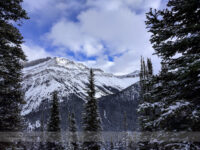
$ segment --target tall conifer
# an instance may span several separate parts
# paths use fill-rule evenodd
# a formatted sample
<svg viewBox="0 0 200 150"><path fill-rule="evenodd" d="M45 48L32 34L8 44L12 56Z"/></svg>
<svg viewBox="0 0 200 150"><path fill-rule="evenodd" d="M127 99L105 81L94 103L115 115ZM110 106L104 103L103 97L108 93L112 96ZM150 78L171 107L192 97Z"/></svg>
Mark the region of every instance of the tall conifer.
<svg viewBox="0 0 200 150"><path fill-rule="evenodd" d="M49 134L50 132L50 136L48 138L49 141L47 143L47 149L52 150L56 149L61 150L63 149L61 142L61 135L60 122L59 105L57 91L55 91L54 93L53 91L52 104L51 109L51 113L50 118L48 124L48 128L47 130Z"/></svg>
<svg viewBox="0 0 200 150"><path fill-rule="evenodd" d="M151 94L154 102L151 105L152 111L154 115L150 115L151 121L147 125L155 131L199 131L200 127L200 105L199 101L200 97L200 69L199 71L200 65L200 29L199 25L200 23L200 0L169 0L167 4L167 8L163 10L151 10L147 15L147 19L146 23L147 27L152 34L151 38L150 40L157 55L161 56L163 65L161 73L155 78L154 88ZM196 144L189 142L187 146L184 142L170 143L171 147L166 148L171 149L175 147L179 149L183 149L187 147L191 147ZM163 150L167 145L163 144Z"/></svg>
<svg viewBox="0 0 200 150"><path fill-rule="evenodd" d="M43 104L42 103L42 107L43 111L42 109L42 114L40 120L40 133L41 131L40 137L40 141L39 145L38 150L45 150L46 149L45 144L46 140L44 139L46 138L45 131L44 114L44 107L43 106L45 105Z"/></svg>
<svg viewBox="0 0 200 150"><path fill-rule="evenodd" d="M21 82L22 75L21 71L23 66L21 62L25 60L25 56L22 50L21 45L23 42L23 38L21 34L18 29L14 26L15 22L19 24L23 19L28 19L27 15L25 11L21 5L23 0L1 0L0 3L0 132L4 132L20 131L23 125L22 123L22 119L20 114L22 105L24 102L23 94L21 90L21 86L20 82ZM2 149L15 146L10 143L0 143L1 150Z"/></svg>
<svg viewBox="0 0 200 150"><path fill-rule="evenodd" d="M79 145L78 141L77 128L76 124L75 117L74 113L70 113L72 114L69 114L69 125L70 139L70 143L71 145L70 146L72 150L79 150Z"/></svg>
<svg viewBox="0 0 200 150"><path fill-rule="evenodd" d="M98 111L98 107L97 100L95 97L95 92L96 94L95 87L94 78L94 74L92 69L90 69L88 82L87 89L87 101L85 104L83 117L83 121L84 139L86 140L88 140L83 143L83 149L88 150L98 150L100 149L101 131L101 125L100 116Z"/></svg>
<svg viewBox="0 0 200 150"><path fill-rule="evenodd" d="M151 60L148 57L147 60L147 66L146 64L143 58L141 60L140 81L140 87L142 92L140 92L140 103L138 109L138 113L139 115L138 120L139 118L140 130L141 132L152 131L152 126L148 126L151 122L151 117L153 117L152 109L153 109L151 105L153 103L152 99L151 92L153 88L152 84L153 78L153 68ZM138 143L139 148L142 149L148 149L148 141L142 141ZM145 135L142 134L141 136L141 140L144 140Z"/></svg>

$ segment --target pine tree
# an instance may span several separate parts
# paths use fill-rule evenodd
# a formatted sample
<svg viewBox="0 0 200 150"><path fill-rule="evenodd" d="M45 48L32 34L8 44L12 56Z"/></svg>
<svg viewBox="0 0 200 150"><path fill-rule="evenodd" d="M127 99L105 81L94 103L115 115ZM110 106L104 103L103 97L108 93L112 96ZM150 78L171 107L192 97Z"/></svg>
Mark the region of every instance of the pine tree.
<svg viewBox="0 0 200 150"><path fill-rule="evenodd" d="M109 148L110 150L114 150L114 144L112 138L112 136L110 140L110 144Z"/></svg>
<svg viewBox="0 0 200 150"><path fill-rule="evenodd" d="M71 144L70 142L71 148L73 150L78 150L79 148L78 140L77 129L75 118L75 117L74 113L70 114L69 115L69 128L70 136L70 140Z"/></svg>
<svg viewBox="0 0 200 150"><path fill-rule="evenodd" d="M146 94L146 98L148 101L152 101L151 95L151 91L153 88L153 84L152 86L153 82L152 84L153 74L153 68L152 63L150 58L147 58L147 62L146 73L146 84L145 82L146 86L146 92L145 96Z"/></svg>
<svg viewBox="0 0 200 150"><path fill-rule="evenodd" d="M151 82L151 80L153 76L153 68L151 60L148 57L147 60L147 66L146 64L143 57L141 57L141 63L140 78L140 89L141 87L140 94L140 103L145 102L143 101L148 101L150 99L149 95L149 91L150 91L152 87Z"/></svg>
<svg viewBox="0 0 200 150"><path fill-rule="evenodd" d="M95 89L94 78L94 74L92 69L90 69L90 71L87 88L87 101L85 104L84 108L83 121L84 139L85 140L83 144L83 149L88 150L99 150L100 148L100 143L101 137L100 139L101 133L101 127L100 114L99 116L97 101L95 97Z"/></svg>
<svg viewBox="0 0 200 150"><path fill-rule="evenodd" d="M141 84L140 85L142 93L141 91L140 94L140 103L138 109L140 129L141 132L152 131L152 126L149 125L151 121L151 117L152 119L154 116L153 112L152 114L153 106L154 105L150 105L153 103L151 92L153 88L152 83L153 85L153 68L151 60L148 57L147 60L147 66L143 58L141 58L141 60L140 83L143 83ZM138 143L140 149L149 149L148 145L148 141L142 141ZM144 139L146 135L141 134L141 140L145 140Z"/></svg>
<svg viewBox="0 0 200 150"><path fill-rule="evenodd" d="M50 119L48 123L48 128L47 130L50 134L50 138L47 139L52 141L48 141L47 145L47 149L50 150L59 149L57 150L61 150L63 149L62 145L60 141L61 141L61 134L60 123L59 106L57 92L58 91L53 92L53 97L51 110L51 114Z"/></svg>
<svg viewBox="0 0 200 150"><path fill-rule="evenodd" d="M141 104L144 100L145 86L145 71L146 73L145 68L146 70L144 59L145 58L141 57L141 62L140 77L140 89L141 87L140 94L140 102Z"/></svg>
<svg viewBox="0 0 200 150"><path fill-rule="evenodd" d="M21 90L21 83L20 85L22 75L21 71L23 66L22 67L21 61L24 61L26 58L22 50L21 46L23 38L21 34L18 29L13 24L18 23L24 19L28 19L27 15L25 11L21 6L22 0L7 0L5 1L1 0L0 3L0 132L6 132L18 131L22 130L23 124L22 118L20 114L22 105L24 102L23 94ZM0 143L1 149L11 147L11 143Z"/></svg>
<svg viewBox="0 0 200 150"><path fill-rule="evenodd" d="M149 123L149 127L155 131L161 130L166 131L199 131L200 127L200 101L199 103L200 95L200 69L199 71L200 65L200 25L200 0L169 0L166 9L162 10L151 10L147 15L147 22L146 20L147 27L152 34L150 41L153 45L156 54L162 58L163 67L161 72L155 79L155 88L152 92L153 101L152 106L154 106L152 111L155 115L156 109L159 112L157 116L153 115L151 119L151 123ZM183 143L176 143L176 148L183 149L185 148ZM170 148L173 149L173 143ZM193 145L193 142L188 145ZM155 107L157 105L159 109Z"/></svg>
<svg viewBox="0 0 200 150"><path fill-rule="evenodd" d="M128 135L127 130L128 126L127 121L127 115L125 111L123 114L123 129L124 133L123 137L122 141L123 139L122 143L125 148L128 146Z"/></svg>
<svg viewBox="0 0 200 150"><path fill-rule="evenodd" d="M43 111L42 109L42 115L40 121L40 130L41 134L40 137L40 141L38 150L45 150L46 149L45 144L46 140L45 142L45 136L46 138L45 134L45 130L44 117L44 111L43 113L44 109L43 105L42 103L42 107Z"/></svg>
<svg viewBox="0 0 200 150"><path fill-rule="evenodd" d="M150 78L153 74L153 68L152 63L150 58L147 58L147 62L148 74L148 78Z"/></svg>

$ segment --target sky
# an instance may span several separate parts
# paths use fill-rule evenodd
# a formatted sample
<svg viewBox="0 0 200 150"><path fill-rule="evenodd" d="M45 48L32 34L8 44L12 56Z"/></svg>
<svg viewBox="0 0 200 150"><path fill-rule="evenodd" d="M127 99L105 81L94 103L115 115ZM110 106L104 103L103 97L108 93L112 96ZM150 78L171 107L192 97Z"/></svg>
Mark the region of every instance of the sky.
<svg viewBox="0 0 200 150"><path fill-rule="evenodd" d="M29 61L50 56L51 57L64 57L76 61L81 62L90 67L100 68L106 72L117 74L127 74L140 69L140 60L141 56L152 58L155 74L160 70L160 60L156 55L152 55L154 51L149 40L151 35L147 30L145 25L146 15L150 8L163 9L166 4L166 0L24 0L22 6L27 12L30 19L24 21L21 27L19 28L24 38L25 42L22 47Z"/></svg>

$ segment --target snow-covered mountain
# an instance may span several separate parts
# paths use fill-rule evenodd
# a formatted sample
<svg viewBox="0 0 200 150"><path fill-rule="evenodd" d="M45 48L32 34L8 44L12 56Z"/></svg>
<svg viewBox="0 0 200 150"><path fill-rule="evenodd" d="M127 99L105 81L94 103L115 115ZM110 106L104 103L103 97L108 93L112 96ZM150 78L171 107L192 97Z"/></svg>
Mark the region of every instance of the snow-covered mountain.
<svg viewBox="0 0 200 150"><path fill-rule="evenodd" d="M49 101L51 98L51 93L56 90L58 93L61 102L67 99L65 98L70 96L71 94L75 95L81 99L85 101L85 90L88 78L89 68L83 64L72 61L65 58L60 58L57 57L53 58L49 58L41 59L26 63L23 72L24 76L22 86L25 93L25 97L26 103L23 109L23 114L26 115L38 109L40 105L43 100ZM110 73L106 73L100 69L94 69L95 76L96 92L97 90L96 96L97 98L111 94L117 93L118 92L137 82L139 80L137 71L132 74L121 76L116 76Z"/></svg>

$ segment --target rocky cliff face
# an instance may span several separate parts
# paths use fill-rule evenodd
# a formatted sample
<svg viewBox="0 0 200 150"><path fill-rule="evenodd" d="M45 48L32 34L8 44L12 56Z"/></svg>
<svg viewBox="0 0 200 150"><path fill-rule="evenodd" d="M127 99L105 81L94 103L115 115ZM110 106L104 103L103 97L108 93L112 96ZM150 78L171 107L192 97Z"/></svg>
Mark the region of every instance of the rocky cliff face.
<svg viewBox="0 0 200 150"><path fill-rule="evenodd" d="M23 71L24 77L22 85L25 95L26 104L24 105L22 114L26 117L30 128L36 128L40 126L41 114L44 114L46 122L49 115L49 108L51 101L51 93L56 90L58 93L60 101L60 107L62 122L62 128L65 129L67 122L67 114L70 110L75 112L77 121L81 128L81 114L83 110L83 106L86 100L85 90L88 78L89 68L83 64L74 62L64 58L57 58L47 58L34 61L24 64L25 67ZM103 126L105 130L118 130L122 130L122 125L116 123L116 127L112 127L116 121L120 122L123 117L123 113L126 112L130 117L128 115L129 120L136 119L130 114L134 113L133 116L135 116L135 106L137 106L138 94L138 85L134 83L138 82L138 71L131 74L122 76L116 76L112 74L106 73L99 69L94 69L95 76L96 92L96 97L99 98L99 102L100 114L102 118Z"/></svg>

